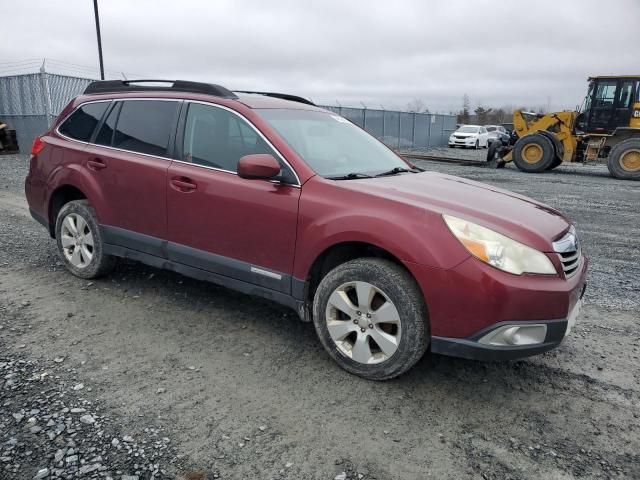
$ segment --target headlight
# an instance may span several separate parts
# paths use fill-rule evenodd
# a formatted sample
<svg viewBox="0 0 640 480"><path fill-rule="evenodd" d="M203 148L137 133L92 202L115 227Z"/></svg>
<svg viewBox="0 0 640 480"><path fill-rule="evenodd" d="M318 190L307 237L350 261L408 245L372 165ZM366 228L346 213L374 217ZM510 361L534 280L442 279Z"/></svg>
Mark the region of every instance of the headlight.
<svg viewBox="0 0 640 480"><path fill-rule="evenodd" d="M546 274L557 274L556 270L548 257L543 253L489 229L459 218L443 214L443 219L451 231L471 254L480 260L490 265L507 272L518 275L525 273Z"/></svg>

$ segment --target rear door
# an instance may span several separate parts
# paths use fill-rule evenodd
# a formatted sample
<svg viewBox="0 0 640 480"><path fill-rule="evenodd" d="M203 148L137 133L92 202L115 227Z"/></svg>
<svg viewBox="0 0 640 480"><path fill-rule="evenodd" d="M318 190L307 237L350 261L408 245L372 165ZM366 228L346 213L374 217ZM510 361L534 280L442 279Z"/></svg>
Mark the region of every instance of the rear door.
<svg viewBox="0 0 640 480"><path fill-rule="evenodd" d="M259 132L237 113L223 107L193 102L185 106L177 140L178 154L168 171L167 206L168 220L169 258L174 261L221 275L286 293L290 293L296 234L298 205L300 189L294 172ZM242 179L236 173L238 162L242 156L255 153L271 154L282 163L281 182Z"/></svg>
<svg viewBox="0 0 640 480"><path fill-rule="evenodd" d="M85 151L85 158L83 165L94 179L102 196L98 213L107 243L119 245L158 256L164 256L162 245L167 233L166 212L166 175L171 161L168 154L175 133L180 101L145 99L115 102L92 142Z"/></svg>

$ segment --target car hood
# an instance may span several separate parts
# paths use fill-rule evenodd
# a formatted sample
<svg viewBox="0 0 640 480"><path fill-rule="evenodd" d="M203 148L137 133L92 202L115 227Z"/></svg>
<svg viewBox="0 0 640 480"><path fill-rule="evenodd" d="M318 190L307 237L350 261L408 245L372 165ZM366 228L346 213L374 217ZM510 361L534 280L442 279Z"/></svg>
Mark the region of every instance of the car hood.
<svg viewBox="0 0 640 480"><path fill-rule="evenodd" d="M435 172L423 172L416 174L410 173L367 179L339 181L341 187L384 199L388 201L401 203L426 210L429 222L442 224L441 215L446 214L460 217L494 230L520 242L542 251L552 251L552 242L566 232L570 226L569 220L556 210L544 204L524 196L486 184Z"/></svg>
<svg viewBox="0 0 640 480"><path fill-rule="evenodd" d="M453 135L455 135L459 137L472 137L480 135L477 133L466 133L454 132Z"/></svg>

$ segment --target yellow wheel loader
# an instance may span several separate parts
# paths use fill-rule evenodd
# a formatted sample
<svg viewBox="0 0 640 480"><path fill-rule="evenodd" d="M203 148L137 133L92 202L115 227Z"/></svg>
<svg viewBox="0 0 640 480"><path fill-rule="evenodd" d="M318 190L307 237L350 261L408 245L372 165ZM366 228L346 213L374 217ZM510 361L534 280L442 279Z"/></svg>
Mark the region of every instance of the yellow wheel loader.
<svg viewBox="0 0 640 480"><path fill-rule="evenodd" d="M518 110L514 112L514 131L517 139L512 146L499 146L494 142L487 158L499 167L512 160L520 170L534 173L552 169L564 162L590 162L605 158L612 177L623 179L640 180L640 76L602 76L589 78L589 90L580 112L568 111L539 115Z"/></svg>

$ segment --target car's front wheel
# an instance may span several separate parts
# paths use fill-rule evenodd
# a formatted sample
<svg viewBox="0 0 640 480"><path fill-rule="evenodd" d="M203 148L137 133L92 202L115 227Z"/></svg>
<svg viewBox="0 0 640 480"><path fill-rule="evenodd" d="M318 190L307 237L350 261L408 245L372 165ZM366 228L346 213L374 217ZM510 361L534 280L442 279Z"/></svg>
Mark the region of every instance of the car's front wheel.
<svg viewBox="0 0 640 480"><path fill-rule="evenodd" d="M331 357L343 368L351 373L371 380L384 380L393 378L407 371L422 357L428 346L430 336L427 309L420 289L411 275L402 267L388 260L373 258L363 258L347 262L330 271L321 281L315 293L313 309L315 328L323 345Z"/></svg>
<svg viewBox="0 0 640 480"><path fill-rule="evenodd" d="M104 253L102 237L94 210L86 200L76 200L68 203L63 206L58 214L55 228L57 245L61 257L67 269L76 276L87 279L97 278L110 272L115 265L115 258Z"/></svg>

